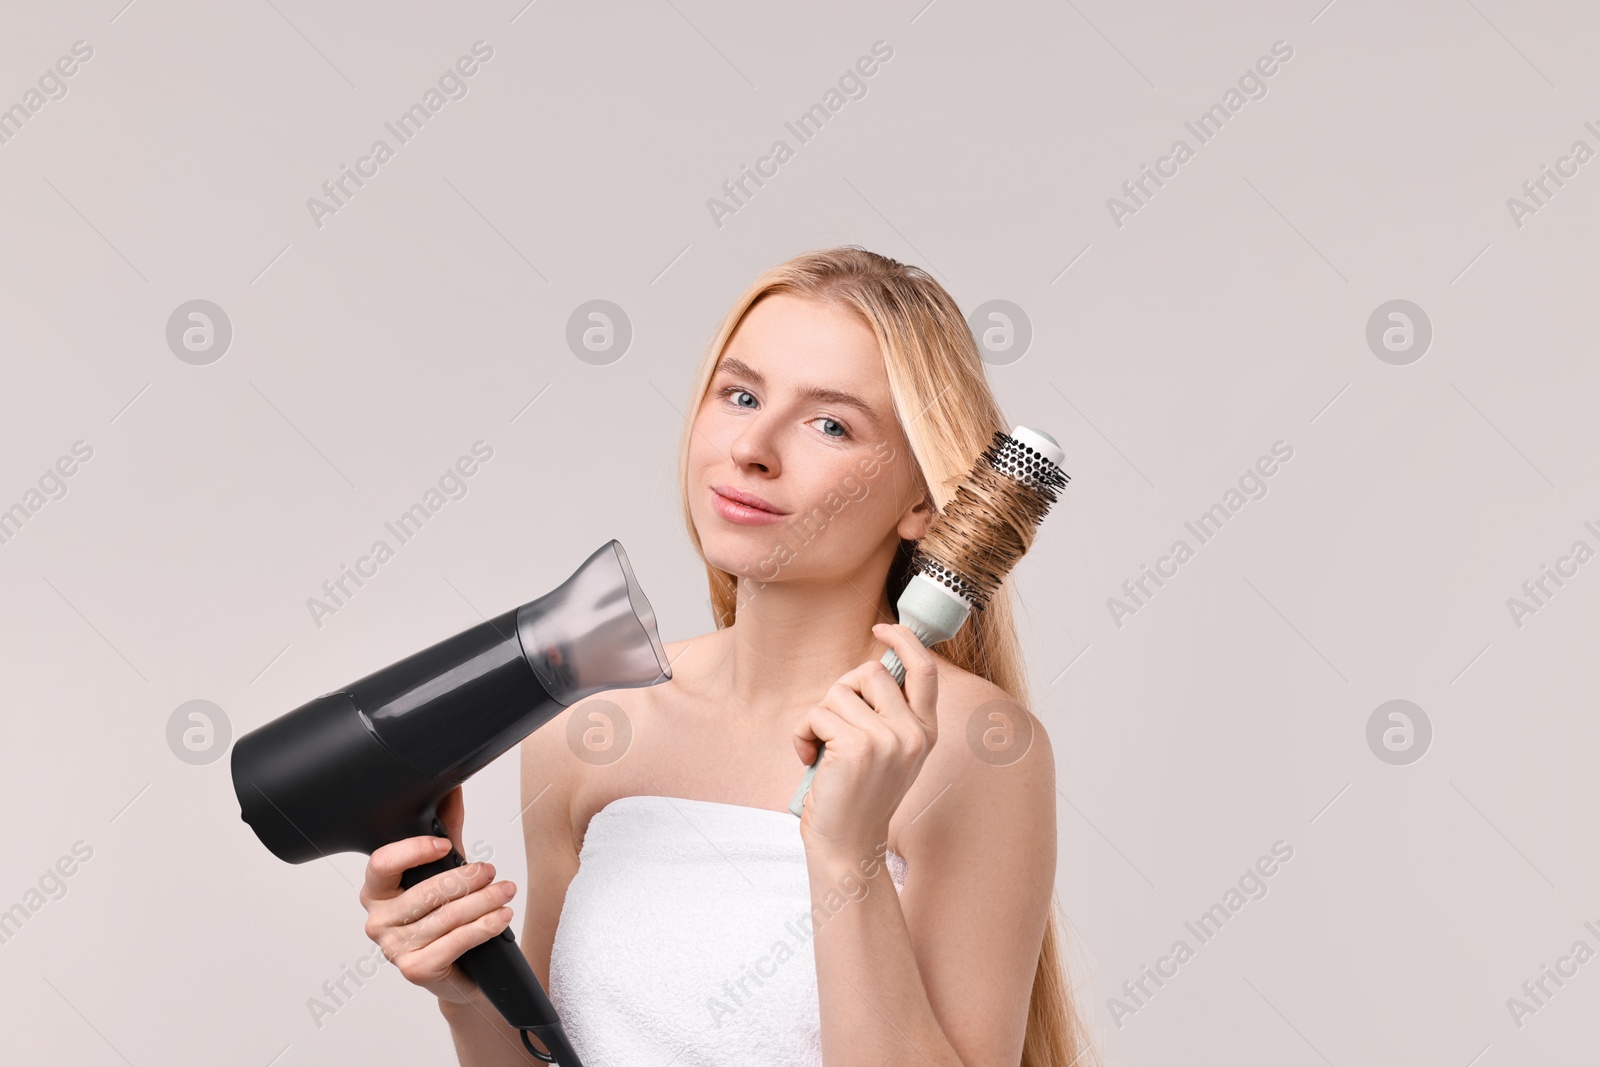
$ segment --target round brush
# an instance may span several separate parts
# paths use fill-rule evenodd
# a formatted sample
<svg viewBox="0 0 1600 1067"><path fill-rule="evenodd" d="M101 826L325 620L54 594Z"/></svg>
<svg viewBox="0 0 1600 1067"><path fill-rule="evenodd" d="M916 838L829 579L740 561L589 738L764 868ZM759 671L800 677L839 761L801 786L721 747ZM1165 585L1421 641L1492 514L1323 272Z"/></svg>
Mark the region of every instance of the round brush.
<svg viewBox="0 0 1600 1067"><path fill-rule="evenodd" d="M918 543L911 562L912 575L896 603L899 622L912 631L926 648L954 637L974 609L981 611L1034 540L1038 525L1070 478L1059 467L1065 454L1057 442L1045 432L1018 425L1009 435L999 430L956 489L955 494ZM817 760L808 768L789 806L798 818L826 746L819 741ZM891 648L881 659L898 683L904 683L905 666Z"/></svg>

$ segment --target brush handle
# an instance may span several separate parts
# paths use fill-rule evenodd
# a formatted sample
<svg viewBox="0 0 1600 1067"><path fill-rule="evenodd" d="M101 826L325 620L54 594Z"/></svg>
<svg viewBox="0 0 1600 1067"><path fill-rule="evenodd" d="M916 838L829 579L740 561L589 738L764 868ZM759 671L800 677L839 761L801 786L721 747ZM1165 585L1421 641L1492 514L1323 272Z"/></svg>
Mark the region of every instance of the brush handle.
<svg viewBox="0 0 1600 1067"><path fill-rule="evenodd" d="M921 573L912 576L897 602L898 620L915 634L925 648L954 637L970 614L971 606L966 600L947 587ZM788 808L798 819L802 814L804 801L825 751L825 742L819 742L817 759L807 769ZM904 684L905 666L891 647L880 660L899 684Z"/></svg>
<svg viewBox="0 0 1600 1067"><path fill-rule="evenodd" d="M955 636L970 615L971 605L956 592L923 574L913 574L897 603L898 620L915 634L924 647L930 647ZM905 666L891 647L880 660L899 683L904 684Z"/></svg>

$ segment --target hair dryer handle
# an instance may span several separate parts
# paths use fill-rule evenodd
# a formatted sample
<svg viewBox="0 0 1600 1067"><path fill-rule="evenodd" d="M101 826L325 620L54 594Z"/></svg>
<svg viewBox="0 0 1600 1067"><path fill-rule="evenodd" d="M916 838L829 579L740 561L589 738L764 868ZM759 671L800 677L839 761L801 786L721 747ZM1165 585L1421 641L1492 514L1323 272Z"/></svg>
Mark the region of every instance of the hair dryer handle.
<svg viewBox="0 0 1600 1067"><path fill-rule="evenodd" d="M523 1042L530 1052L541 1061L565 1067L582 1067L581 1061L568 1043L557 1014L509 927L493 938L467 950L454 962L514 1028L524 1031ZM402 887L410 888L430 877L465 865L465 859L452 847L449 854L439 860L408 869L401 876ZM541 1054L527 1042L527 1033L532 1033L549 1051L549 1055ZM435 819L432 832L439 837L448 837L443 825Z"/></svg>

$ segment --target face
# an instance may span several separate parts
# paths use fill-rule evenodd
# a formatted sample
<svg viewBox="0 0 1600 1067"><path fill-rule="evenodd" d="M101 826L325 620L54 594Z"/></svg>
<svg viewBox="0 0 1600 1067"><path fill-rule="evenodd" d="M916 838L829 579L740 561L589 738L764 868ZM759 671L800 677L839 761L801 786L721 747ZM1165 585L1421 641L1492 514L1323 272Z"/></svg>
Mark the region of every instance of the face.
<svg viewBox="0 0 1600 1067"><path fill-rule="evenodd" d="M694 421L688 465L689 506L707 561L725 571L761 581L845 579L876 562L886 569L901 538L920 539L933 519L905 438L894 415L885 365L872 330L851 311L785 293L763 297L746 315L727 344Z"/></svg>

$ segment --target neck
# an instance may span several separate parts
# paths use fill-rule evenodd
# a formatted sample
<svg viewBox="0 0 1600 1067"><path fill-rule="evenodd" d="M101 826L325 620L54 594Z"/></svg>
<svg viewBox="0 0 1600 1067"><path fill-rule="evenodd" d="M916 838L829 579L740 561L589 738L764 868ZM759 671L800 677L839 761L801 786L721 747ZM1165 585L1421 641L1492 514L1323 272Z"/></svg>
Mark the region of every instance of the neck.
<svg viewBox="0 0 1600 1067"><path fill-rule="evenodd" d="M742 719L768 720L820 701L837 678L869 659L878 659L888 647L873 637L870 627L878 622L893 623L896 617L885 592L882 568L869 568L872 572L819 584L795 581L765 583L739 578L736 622L725 629L718 662L710 665L726 703Z"/></svg>

